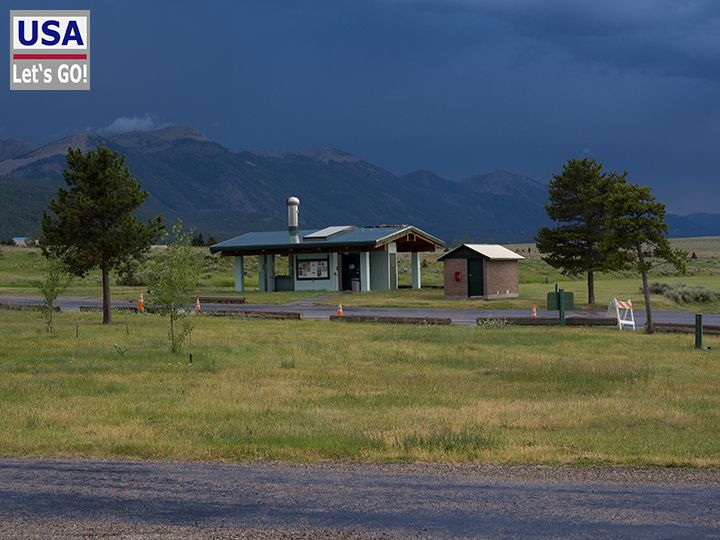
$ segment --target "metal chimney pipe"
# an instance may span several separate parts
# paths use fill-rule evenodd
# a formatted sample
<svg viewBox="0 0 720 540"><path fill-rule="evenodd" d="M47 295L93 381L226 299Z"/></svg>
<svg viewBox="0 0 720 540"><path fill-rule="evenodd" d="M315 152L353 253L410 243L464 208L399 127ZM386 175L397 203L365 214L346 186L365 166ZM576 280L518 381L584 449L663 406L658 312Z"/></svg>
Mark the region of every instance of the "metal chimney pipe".
<svg viewBox="0 0 720 540"><path fill-rule="evenodd" d="M288 228L290 235L299 235L299 208L300 200L296 197L292 196L287 199L288 215Z"/></svg>

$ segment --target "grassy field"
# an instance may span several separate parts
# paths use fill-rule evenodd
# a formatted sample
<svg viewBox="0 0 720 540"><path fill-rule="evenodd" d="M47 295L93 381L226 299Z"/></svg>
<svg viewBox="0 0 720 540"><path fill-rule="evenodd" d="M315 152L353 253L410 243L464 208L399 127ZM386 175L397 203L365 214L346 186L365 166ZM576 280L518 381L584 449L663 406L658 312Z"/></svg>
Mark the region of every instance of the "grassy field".
<svg viewBox="0 0 720 540"><path fill-rule="evenodd" d="M187 365L187 355L172 356L167 350L167 321L152 315L128 316L128 335L121 315L111 327L101 327L96 315L61 313L54 334L44 333L39 313L0 311L0 454L7 456L66 456L216 460L278 459L304 462L333 459L396 461L599 464L720 467L720 338L707 338L712 351L699 352L692 349L692 335L659 335L580 328L490 328L347 325L309 321L261 321L199 317L195 321L193 366Z"/></svg>
<svg viewBox="0 0 720 540"><path fill-rule="evenodd" d="M576 307L580 309L604 309L613 297L621 299L632 298L639 306L642 299L639 289L641 282L639 276L628 272L622 273L601 274L596 277L596 306L587 306L587 285L584 277L570 278L561 274L543 261L534 244L517 244L507 246L525 257L519 264L519 295L518 299L480 300L446 300L441 289L428 288L418 291L404 289L388 292L373 292L360 295L343 294L321 300L317 303L329 305L340 303L347 306L378 307L401 307L467 309L530 309L534 303L541 308L545 306L547 293L554 290L555 284L574 294ZM689 260L687 273L681 276L672 268L660 266L651 273L651 281L702 286L720 292L720 237L672 239L673 247L685 250L690 254L695 253L696 257ZM712 313L720 312L720 301L709 303L678 303L659 295L652 295L652 306L659 309ZM435 262L436 255L426 256L422 273L424 285L442 285L442 264ZM399 280L401 284L410 285L409 257L401 257L399 265Z"/></svg>
<svg viewBox="0 0 720 540"><path fill-rule="evenodd" d="M477 300L445 300L442 289L428 288L418 291L403 289L396 291L324 296L320 304L376 307L414 307L468 309L530 309L533 304L544 307L547 293L554 290L555 284L575 293L576 307L587 310L585 278L567 278L546 264L533 244L518 244L509 246L527 258L520 262L520 297L516 299L487 301ZM699 285L720 292L720 238L716 237L672 239L673 246L695 254L696 258L690 259L687 275L678 275L672 268L660 267L652 271L651 280L669 283ZM42 276L44 259L38 249L3 248L0 257L0 294L38 295L36 287ZM196 294L211 294L234 295L234 279L231 259L211 256L205 248L198 248L197 253L204 259L204 270ZM597 276L596 288L597 309L603 309L613 297L634 299L639 305L641 298L639 291L640 279L631 273L613 273ZM246 260L246 285L249 290L242 294L251 303L278 304L320 296L319 292L257 293L257 259L249 256ZM653 305L658 309L673 309L711 313L720 312L720 301L707 304L681 304L659 295L653 295ZM99 273L95 272L81 280L76 280L66 296L100 297L101 293ZM424 254L422 266L423 284L427 286L442 286L442 264L436 261L438 254ZM143 286L116 286L112 288L113 298L135 300L139 291L147 288ZM411 283L409 256L402 253L398 258L399 284L407 286ZM277 257L277 274L287 273L287 257Z"/></svg>
<svg viewBox="0 0 720 540"><path fill-rule="evenodd" d="M197 248L196 253L204 259L204 270L196 291L200 295L230 295L245 296L248 303L279 304L315 297L317 292L300 291L269 293L257 292L257 260L253 257L248 259L246 265L246 284L250 290L242 293L235 293L234 288L233 260L210 255L206 248ZM35 248L4 247L0 251L0 295L39 295L37 287L43 277L44 265L45 261L40 250ZM64 296L98 298L102 296L100 271L93 271L82 279L76 278ZM137 301L139 290L147 291L147 285L117 286L117 274L112 275L111 295L113 299ZM287 272L287 262L278 257L278 273ZM146 295L146 300L151 300L151 295Z"/></svg>
<svg viewBox="0 0 720 540"><path fill-rule="evenodd" d="M388 292L372 292L359 294L339 294L318 300L317 304L368 307L406 307L460 309L530 309L533 303L544 310L547 293L554 290L554 281L552 285L541 283L520 283L520 297L513 299L481 300L475 299L445 299L442 289L426 289L418 290L404 289ZM596 282L596 304L593 309L604 310L612 298L624 299L632 298L638 308L642 308L642 296L639 290L640 282L639 278L604 277ZM661 295L651 295L653 308L657 309L678 310L696 312L715 313L720 311L720 302L700 304L696 303L679 304ZM720 275L694 275L692 276L669 276L650 280L671 283L700 285L720 292ZM557 280L558 286L574 293L576 309L590 309L586 301L586 282L569 279Z"/></svg>

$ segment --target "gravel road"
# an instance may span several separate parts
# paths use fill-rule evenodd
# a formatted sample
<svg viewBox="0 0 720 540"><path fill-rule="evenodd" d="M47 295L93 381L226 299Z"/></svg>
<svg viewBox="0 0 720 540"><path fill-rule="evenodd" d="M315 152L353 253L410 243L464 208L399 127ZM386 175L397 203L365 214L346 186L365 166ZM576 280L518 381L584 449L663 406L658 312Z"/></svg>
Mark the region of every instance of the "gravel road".
<svg viewBox="0 0 720 540"><path fill-rule="evenodd" d="M271 463L238 464L25 459L0 459L0 538L343 538L614 537L637 538L720 538L720 472L679 469L643 469L516 467L481 465L381 465L350 463L302 465Z"/></svg>

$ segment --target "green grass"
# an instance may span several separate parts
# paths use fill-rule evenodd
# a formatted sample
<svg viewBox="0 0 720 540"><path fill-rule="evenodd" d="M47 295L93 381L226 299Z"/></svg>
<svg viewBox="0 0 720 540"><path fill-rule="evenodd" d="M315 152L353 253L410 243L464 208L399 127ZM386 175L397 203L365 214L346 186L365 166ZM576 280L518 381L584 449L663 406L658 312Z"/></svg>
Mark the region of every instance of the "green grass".
<svg viewBox="0 0 720 540"><path fill-rule="evenodd" d="M529 311L534 303L540 308L545 308L547 293L554 290L554 281L552 285L541 283L520 283L519 288L519 297L514 299L481 300L473 299L446 299L442 289L424 289L418 290L404 289L386 292L372 292L360 294L339 294L318 300L317 304L334 305L340 303L344 306L359 307L409 307L420 308L471 309L525 309ZM642 309L642 296L639 289L641 283L639 278L614 278L606 277L596 281L596 304L593 309L604 310L612 298L625 299L629 298L634 301L637 309ZM678 303L661 295L653 294L651 298L653 309L679 310L694 312L715 313L720 311L720 302L702 304L694 303ZM663 282L704 286L720 292L720 275L706 276L694 276L671 276L660 278ZM557 280L558 286L574 293L576 309L590 309L586 301L586 282L569 279Z"/></svg>
<svg viewBox="0 0 720 540"><path fill-rule="evenodd" d="M442 289L427 288L419 291L401 289L397 291L364 293L360 295L342 294L317 302L328 305L341 303L345 306L368 307L404 307L460 309L517 309L530 310L533 304L543 308L546 304L546 294L554 290L555 284L574 293L576 308L581 309L604 309L613 297L621 299L632 298L639 307L642 303L640 277L630 272L619 272L596 275L596 306L587 306L587 288L585 276L567 277L545 263L534 245L525 243L507 246L525 257L519 264L519 295L518 299L478 300L445 299ZM687 275L678 275L676 271L662 265L651 272L651 281L702 286L720 292L720 237L671 239L671 243L676 248L696 253L697 259L689 259ZM661 295L652 295L652 305L657 309L712 313L720 312L720 302L704 303L677 303ZM423 285L443 285L442 264L435 261L437 255L423 254L427 262L422 271ZM406 285L410 284L409 267L409 258L404 254L399 257L399 283Z"/></svg>
<svg viewBox="0 0 720 540"><path fill-rule="evenodd" d="M520 262L520 296L516 299L484 301L480 300L446 300L441 289L429 288L418 291L403 289L396 291L355 294L335 294L320 300L321 304L373 307L402 307L468 309L515 309L530 310L533 304L543 307L546 301L546 294L554 289L555 284L575 293L576 307L588 310L585 277L567 278L546 264L533 244L517 244L509 246L527 258ZM252 303L277 304L313 298L327 293L321 292L257 293L257 257L247 257L245 267L247 293L235 293L232 259L209 256L206 248L198 248L197 252L204 256L205 268L195 294L216 295L243 295ZM720 237L672 239L672 244L677 248L696 253L697 258L689 261L687 275L678 275L672 268L660 267L651 272L651 281L701 286L720 292ZM38 249L3 248L0 257L0 294L37 295L36 285L42 277L43 258ZM637 305L641 305L640 278L634 274L617 272L596 277L596 309L603 309L613 297L633 299ZM661 295L653 295L652 300L654 308L712 313L720 312L720 302L705 304L675 302ZM436 260L439 254L422 254L423 285L439 287L443 284L443 265ZM75 281L65 296L101 297L100 274L94 271L84 279ZM411 282L409 254L400 254L398 258L399 285L409 286ZM113 298L136 300L138 291L148 289L144 286L123 287L115 285L112 289ZM287 273L287 257L276 257L276 273L281 274ZM145 300L153 300L149 294Z"/></svg>
<svg viewBox="0 0 720 540"><path fill-rule="evenodd" d="M720 276L720 237L700 237L692 238L669 239L674 248L686 251L689 255L695 252L696 258L688 260L687 271L686 275L695 276ZM566 277L543 261L535 245L526 243L506 246L519 253L525 258L520 264L520 283L547 283L551 284L559 280L568 281ZM652 275L659 277L678 275L678 271L667 265L662 265L651 270ZM636 278L635 272L614 272L607 275L599 274L598 279L614 279L626 277ZM578 276L576 280L585 281L585 276Z"/></svg>
<svg viewBox="0 0 720 540"><path fill-rule="evenodd" d="M720 395L716 389L720 373L720 338L707 338L712 351L693 351L691 335L660 335L577 328L492 328L349 325L316 321L265 321L198 317L195 321L193 366L187 365L187 356L167 353L167 321L152 315L128 316L128 336L122 314L111 327L100 326L98 314L58 314L56 332L44 333L39 314L0 310L0 454L7 456L66 456L211 460L285 460L307 462L332 459L341 460L645 465L720 467Z"/></svg>
<svg viewBox="0 0 720 540"><path fill-rule="evenodd" d="M246 285L251 290L241 293L234 292L234 272L232 259L209 255L206 248L197 248L196 252L205 258L204 272L195 293L201 295L245 296L248 303L279 304L306 299L318 296L317 292L300 291L269 293L257 292L257 261L255 257L248 257L246 263ZM0 251L0 295L39 296L37 287L43 278L44 258L38 248L28 248L3 247ZM84 279L76 278L63 296L98 298L102 296L101 279L99 271L92 271ZM152 301L152 294L147 294L147 285L121 286L116 284L117 275L113 274L111 281L111 295L113 299L137 301L139 290L145 291L145 301ZM287 273L287 259L277 258L277 273Z"/></svg>

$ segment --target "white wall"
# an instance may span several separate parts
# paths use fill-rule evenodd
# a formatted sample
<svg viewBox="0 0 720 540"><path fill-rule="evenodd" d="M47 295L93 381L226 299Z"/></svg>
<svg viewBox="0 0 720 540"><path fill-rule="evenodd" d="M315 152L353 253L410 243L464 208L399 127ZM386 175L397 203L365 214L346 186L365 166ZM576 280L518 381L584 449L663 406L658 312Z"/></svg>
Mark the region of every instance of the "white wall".
<svg viewBox="0 0 720 540"><path fill-rule="evenodd" d="M376 290L381 291L390 289L390 272L389 253L385 252L370 252L370 286L371 290Z"/></svg>

